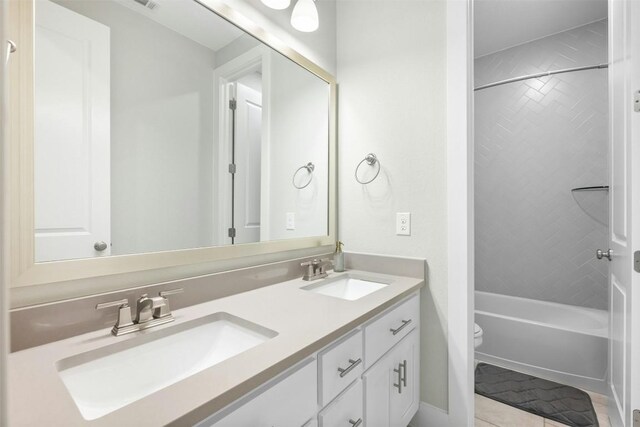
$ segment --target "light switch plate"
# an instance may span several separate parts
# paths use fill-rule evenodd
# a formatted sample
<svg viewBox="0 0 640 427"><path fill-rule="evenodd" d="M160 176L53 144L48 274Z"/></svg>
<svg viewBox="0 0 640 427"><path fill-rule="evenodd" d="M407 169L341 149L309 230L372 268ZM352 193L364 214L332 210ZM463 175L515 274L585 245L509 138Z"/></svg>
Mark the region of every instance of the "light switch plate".
<svg viewBox="0 0 640 427"><path fill-rule="evenodd" d="M295 230L295 212L287 212L286 215L286 230Z"/></svg>
<svg viewBox="0 0 640 427"><path fill-rule="evenodd" d="M396 235L403 235L407 236L411 235L411 213L397 213L396 218Z"/></svg>

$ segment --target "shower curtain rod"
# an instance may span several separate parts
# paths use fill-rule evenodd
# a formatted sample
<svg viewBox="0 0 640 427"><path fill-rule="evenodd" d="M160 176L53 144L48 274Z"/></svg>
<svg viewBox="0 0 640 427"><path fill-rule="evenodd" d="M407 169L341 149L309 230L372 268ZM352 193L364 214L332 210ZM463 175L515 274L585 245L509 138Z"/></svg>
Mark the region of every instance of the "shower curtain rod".
<svg viewBox="0 0 640 427"><path fill-rule="evenodd" d="M520 81L529 79L536 78L558 74L595 69L601 69L608 68L608 64L604 63L604 64L595 65L570 68L544 72L522 76L499 81L492 83L480 86L475 88L474 91L477 91L501 85Z"/></svg>

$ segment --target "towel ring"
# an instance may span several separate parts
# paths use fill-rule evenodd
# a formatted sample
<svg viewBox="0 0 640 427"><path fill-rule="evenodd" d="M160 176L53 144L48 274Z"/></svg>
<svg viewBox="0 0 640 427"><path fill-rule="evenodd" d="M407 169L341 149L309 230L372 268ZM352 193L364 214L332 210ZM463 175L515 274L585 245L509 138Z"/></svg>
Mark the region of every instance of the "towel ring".
<svg viewBox="0 0 640 427"><path fill-rule="evenodd" d="M315 168L315 165L311 162L308 163L298 168L294 173L292 179L293 186L297 189L303 189L307 187L311 182L313 178L312 174ZM309 174L310 175L308 180L305 184L301 186L297 185L295 179L298 173L299 172L304 169L306 169Z"/></svg>
<svg viewBox="0 0 640 427"><path fill-rule="evenodd" d="M355 178L358 183L365 185L370 183L374 181L378 176L380 172L381 168L381 164L377 157L374 153L369 153L364 159L359 162L356 168L355 173ZM374 176L370 180L366 181L361 181L358 177L358 171L361 165L366 162L370 166L378 165L378 168Z"/></svg>

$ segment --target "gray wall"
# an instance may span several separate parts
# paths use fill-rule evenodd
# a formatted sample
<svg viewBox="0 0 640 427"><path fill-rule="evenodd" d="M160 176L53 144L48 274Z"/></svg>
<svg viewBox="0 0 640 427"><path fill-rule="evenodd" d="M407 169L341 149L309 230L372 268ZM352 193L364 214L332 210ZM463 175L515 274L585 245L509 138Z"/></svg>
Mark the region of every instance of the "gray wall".
<svg viewBox="0 0 640 427"><path fill-rule="evenodd" d="M591 192L572 195L572 187L607 185L607 126L607 70L591 70L557 75L508 84L475 92L475 222L476 290L601 309L607 309L607 263L595 259L595 249L607 247L606 221L607 192ZM538 72L607 62L607 22L604 20L475 59L475 86Z"/></svg>
<svg viewBox="0 0 640 427"><path fill-rule="evenodd" d="M447 255L446 110L446 2L440 1L386 0L371 2L351 0L337 2L337 54L339 94L339 233L347 251L426 258L428 287L422 291L421 310L421 400L446 410L448 397L447 324ZM377 180L365 187L354 180L355 167L369 151L375 153L381 161L382 170ZM396 212L412 212L412 236L399 236L395 233Z"/></svg>

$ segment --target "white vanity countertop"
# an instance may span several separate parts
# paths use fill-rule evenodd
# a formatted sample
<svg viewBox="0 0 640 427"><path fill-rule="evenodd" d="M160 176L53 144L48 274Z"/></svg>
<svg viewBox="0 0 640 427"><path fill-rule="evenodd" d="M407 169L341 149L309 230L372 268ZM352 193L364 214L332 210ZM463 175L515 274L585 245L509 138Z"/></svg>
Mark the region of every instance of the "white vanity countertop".
<svg viewBox="0 0 640 427"><path fill-rule="evenodd" d="M344 300L300 289L304 286L322 281L307 282L297 279L261 288L174 311L175 322L119 337L110 335L110 327L97 331L14 353L9 356L9 413L12 427L44 425L55 426L135 426L191 425L212 414L307 357L423 286L425 281L419 279L350 270L350 274L360 274L390 282L389 286L353 301ZM83 418L58 374L56 363L65 358L126 340L130 340L217 312L225 312L278 332L277 336L259 345L100 418L90 421ZM334 277L345 273L331 273L329 277Z"/></svg>

